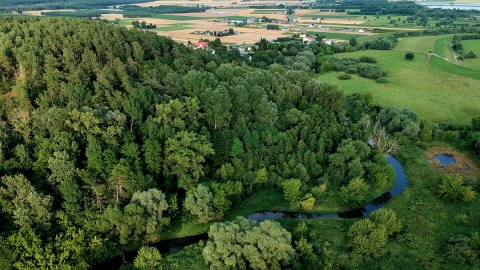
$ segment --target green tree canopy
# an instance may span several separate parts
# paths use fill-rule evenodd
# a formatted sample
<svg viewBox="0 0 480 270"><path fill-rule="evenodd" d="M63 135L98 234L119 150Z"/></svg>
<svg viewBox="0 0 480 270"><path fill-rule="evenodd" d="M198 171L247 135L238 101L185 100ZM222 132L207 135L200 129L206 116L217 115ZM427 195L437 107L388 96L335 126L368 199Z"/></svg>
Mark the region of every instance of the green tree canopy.
<svg viewBox="0 0 480 270"><path fill-rule="evenodd" d="M218 223L211 225L209 232L209 240L203 251L203 255L207 263L211 269L280 269L282 266L286 266L294 254L294 250L291 244L291 234L280 226L278 222L268 220L258 223L238 216L233 222Z"/></svg>

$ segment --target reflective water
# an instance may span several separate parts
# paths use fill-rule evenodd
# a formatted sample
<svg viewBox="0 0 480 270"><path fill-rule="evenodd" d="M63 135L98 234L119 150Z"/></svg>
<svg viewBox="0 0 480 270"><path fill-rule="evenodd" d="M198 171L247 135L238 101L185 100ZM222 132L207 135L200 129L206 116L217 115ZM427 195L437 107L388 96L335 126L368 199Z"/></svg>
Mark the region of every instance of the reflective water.
<svg viewBox="0 0 480 270"><path fill-rule="evenodd" d="M452 155L444 154L440 155L437 155L432 158L434 160L435 160L439 161L440 165L446 165L455 164L456 162L456 161Z"/></svg>
<svg viewBox="0 0 480 270"><path fill-rule="evenodd" d="M383 207L384 207L389 200L403 191L407 185L407 178L400 163L395 158L391 156L387 158L388 163L394 168L396 176L395 181L395 186L390 190L375 199L369 204L361 208L339 213L327 214L311 214L288 212L262 211L247 216L248 219L259 221L287 218L306 219L315 219L322 218L320 219L333 218L358 218L369 215L370 213Z"/></svg>

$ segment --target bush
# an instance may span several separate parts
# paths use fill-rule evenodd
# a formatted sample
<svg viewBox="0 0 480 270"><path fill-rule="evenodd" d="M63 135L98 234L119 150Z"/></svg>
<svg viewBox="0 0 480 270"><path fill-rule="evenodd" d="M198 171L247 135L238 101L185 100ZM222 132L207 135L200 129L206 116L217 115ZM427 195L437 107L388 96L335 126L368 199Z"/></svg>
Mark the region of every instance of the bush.
<svg viewBox="0 0 480 270"><path fill-rule="evenodd" d="M358 68L355 66L349 66L345 68L344 71L345 72L349 74L357 74L358 72Z"/></svg>
<svg viewBox="0 0 480 270"><path fill-rule="evenodd" d="M476 194L473 190L471 186L465 186L462 176L458 175L445 175L440 178L440 183L437 187L437 192L440 198L446 201L455 203L462 202L469 202L474 200Z"/></svg>
<svg viewBox="0 0 480 270"><path fill-rule="evenodd" d="M371 63L377 63L378 61L377 62L376 58L369 56L362 56L359 58L360 62Z"/></svg>
<svg viewBox="0 0 480 270"><path fill-rule="evenodd" d="M340 74L338 77L338 79L343 80L347 80L351 79L351 75L349 74Z"/></svg>
<svg viewBox="0 0 480 270"><path fill-rule="evenodd" d="M374 66L366 66L362 67L359 67L359 75L362 77L371 79L375 79L375 80L381 77L385 77L387 75L386 71L385 71L378 67Z"/></svg>
<svg viewBox="0 0 480 270"><path fill-rule="evenodd" d="M477 58L477 55L474 54L473 51L468 52L467 54L463 55L463 59L468 59Z"/></svg>
<svg viewBox="0 0 480 270"><path fill-rule="evenodd" d="M375 82L380 83L388 83L388 81L385 77L381 77L377 79L376 78Z"/></svg>
<svg viewBox="0 0 480 270"><path fill-rule="evenodd" d="M414 58L414 53L410 52L408 52L405 54L405 58L408 60L413 60Z"/></svg>

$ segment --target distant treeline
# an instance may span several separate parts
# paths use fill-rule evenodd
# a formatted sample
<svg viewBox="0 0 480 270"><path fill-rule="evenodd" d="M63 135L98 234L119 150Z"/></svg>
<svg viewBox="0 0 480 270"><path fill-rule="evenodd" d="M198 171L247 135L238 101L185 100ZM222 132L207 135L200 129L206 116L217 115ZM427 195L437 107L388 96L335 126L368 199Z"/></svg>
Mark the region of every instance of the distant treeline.
<svg viewBox="0 0 480 270"><path fill-rule="evenodd" d="M73 12L69 11L59 11L43 12L40 14L47 16L67 17L74 17L78 18L89 17L100 17L102 13L106 13L105 12L94 10L80 10L82 11L77 11Z"/></svg>
<svg viewBox="0 0 480 270"><path fill-rule="evenodd" d="M101 8L105 8L109 6L132 4L146 2L143 0L2 0L0 3L0 11L12 11L35 10L58 9L82 9Z"/></svg>
<svg viewBox="0 0 480 270"><path fill-rule="evenodd" d="M156 14L184 13L203 12L205 11L205 8L200 7L182 6L171 5L167 5L152 7L142 7L133 5L131 6L124 6L123 9L124 10L123 17L126 18L140 18L151 17Z"/></svg>

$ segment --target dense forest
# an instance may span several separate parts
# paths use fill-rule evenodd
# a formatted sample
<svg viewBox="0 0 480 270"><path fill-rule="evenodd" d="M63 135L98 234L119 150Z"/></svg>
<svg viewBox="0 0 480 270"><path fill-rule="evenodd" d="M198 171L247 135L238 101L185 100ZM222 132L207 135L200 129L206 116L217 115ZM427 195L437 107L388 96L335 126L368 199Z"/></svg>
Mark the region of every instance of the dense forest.
<svg viewBox="0 0 480 270"><path fill-rule="evenodd" d="M149 239L161 237L163 231L176 221L199 223L222 219L232 206L258 191L272 188L284 192L286 201L298 209L312 210L323 201L340 205L346 209L357 207L392 183L393 173L381 152L368 146L362 114L376 111L353 98L346 110L344 97L335 87L313 80L300 67L316 59L306 46L305 52L288 58L289 66L274 64L265 69L254 68L236 61L234 55L214 56L203 50L194 50L153 33L110 26L99 21L72 19L7 18L1 21L0 67L1 71L0 100L0 185L2 269L17 268L86 268L118 254L123 247L140 245ZM404 121L416 121L416 115L409 116L395 110L376 112L387 124L398 116Z"/></svg>
<svg viewBox="0 0 480 270"><path fill-rule="evenodd" d="M424 147L433 139L462 143L476 153L480 153L480 118L473 118L471 127L421 122L414 112L375 105L370 95L345 96L334 86L312 79L312 72L343 71L381 82L388 77L387 72L373 65L378 59L365 56L356 59L330 55L351 50L392 49L397 36L359 43L354 39L343 45L270 43L262 38L250 61L242 57L237 49L225 47L218 38L208 43L216 53L177 43L152 32L113 26L99 20L15 17L0 20L0 255L0 269L87 269L129 250L163 239L177 237L180 229L202 227L182 235L208 231L211 239L192 248L203 257L200 261L213 269L233 267L258 269L273 268L310 269L316 267L354 269L366 261L383 256L382 248L403 229L395 212L386 208L356 222L342 221L321 231L312 222L300 223L288 231L274 221L255 222L235 215L248 199L258 198L257 210L270 210L273 206L292 211L333 212L360 207L393 186L394 172L385 159L401 143ZM480 238L478 234L448 239L445 250L447 262L478 266L477 254ZM473 201L480 186L454 176L442 178L436 196L447 202L460 203ZM162 263L178 269L178 264L167 257L163 263L156 248L142 247L130 269L160 269ZM395 245L422 249L422 239L408 231L396 239ZM330 237L335 242L335 233L346 234L348 242L334 243L353 253L342 253L330 248L328 242L316 243ZM402 220L408 229L421 223L415 219ZM439 262L430 252L421 263ZM410 255L391 258L399 262L420 256ZM279 200L269 201L271 193L281 195ZM414 175L413 186L424 176ZM470 33L469 28L449 31ZM388 253L401 254L390 247ZM462 35L459 41L475 35ZM419 203L411 208L425 208Z"/></svg>

